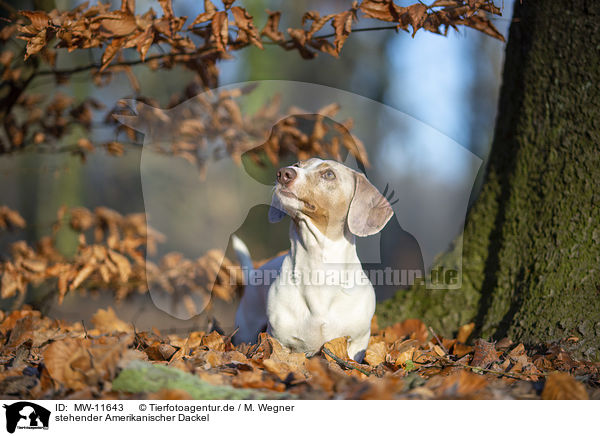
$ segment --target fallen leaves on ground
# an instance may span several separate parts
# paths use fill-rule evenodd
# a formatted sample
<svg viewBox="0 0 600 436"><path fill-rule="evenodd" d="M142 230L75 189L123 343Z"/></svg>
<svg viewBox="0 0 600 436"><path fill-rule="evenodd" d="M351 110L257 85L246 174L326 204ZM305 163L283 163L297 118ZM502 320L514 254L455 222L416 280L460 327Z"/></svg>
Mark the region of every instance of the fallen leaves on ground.
<svg viewBox="0 0 600 436"><path fill-rule="evenodd" d="M323 352L311 357L288 350L266 332L260 335L256 344L233 345L230 338L217 332L192 331L182 335L164 334L157 330L139 331L118 316L112 308L99 309L91 320L91 329L81 324L51 319L28 307L5 314L0 312L1 363L3 370L0 374L0 396L39 399L97 398L101 399L130 398L165 399L210 397L247 398L362 399L575 399L600 398L600 363L576 361L557 343L530 349L506 339L496 342L475 339L472 346L464 343L473 332L473 324L460 327L456 338L442 338L418 320L407 320L379 330L375 319L372 325L372 336L362 364L347 357L348 338L337 338L325 344ZM153 367L159 369L165 378L173 377L177 387L162 386L156 379L150 386L141 374L150 374Z"/></svg>

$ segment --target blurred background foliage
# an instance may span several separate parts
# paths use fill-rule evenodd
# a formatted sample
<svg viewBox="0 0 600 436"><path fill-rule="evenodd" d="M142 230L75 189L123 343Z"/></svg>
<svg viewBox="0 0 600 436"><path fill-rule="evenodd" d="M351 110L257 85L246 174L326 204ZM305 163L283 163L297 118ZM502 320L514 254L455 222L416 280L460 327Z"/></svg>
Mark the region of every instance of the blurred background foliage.
<svg viewBox="0 0 600 436"><path fill-rule="evenodd" d="M412 37L409 33L386 30L355 33L349 37L339 58L322 54L311 60L302 59L296 51L283 51L278 46L265 45L264 51L254 46L232 53L232 59L219 62L219 85L258 80L289 80L313 83L337 88L384 103L424 123L452 139L485 160L490 146L496 113L504 46L502 42L469 28L461 27L457 33L451 29L446 37L422 31ZM49 234L60 206L108 207L124 214L144 211L140 177L141 147L133 145L125 148L123 156L115 157L100 149L88 155L86 161L67 153L37 153L33 150L0 155L0 203L20 211L29 225L20 233L0 232L0 253L6 253L9 244L19 239L35 241ZM91 96L111 109L118 100L143 95L153 99L163 107L193 79L193 73L182 68L154 72L142 64L131 68L140 88L135 87L124 73L119 73L108 86L97 88L86 73L76 74L65 84L56 84L52 76L38 77L31 85L31 91L49 96L62 93L80 101ZM384 126L371 134L381 138L368 146L370 160L384 168L393 177L403 180L395 165L398 160L415 158L410 154L428 152L423 150L414 151L394 143L399 131L402 137L401 144L427 143L427 133L412 124L391 129ZM305 11L315 9L324 14L349 8L349 1L329 0L292 2L257 0L241 3L253 16L259 28L266 22L265 9L284 11L280 29L298 26ZM205 315L186 321L175 320L154 308L147 293L119 305L120 317L142 327L153 325L160 327L186 328L207 323ZM251 211L241 233L258 259L274 253L261 251L260 240L274 240L270 248L285 248L288 229L282 226L270 231L260 224L266 211L265 207ZM111 295L91 294L86 297L69 294L62 305L51 304L47 309L57 318L84 319L99 307L111 304ZM2 0L0 10L4 17L12 9L68 10L83 2L70 0ZM58 57L58 67L69 67L101 59L101 50L94 49L89 52L79 51ZM122 134L116 138L114 129L107 128L96 115L89 134L92 142L119 140L130 143ZM57 232L56 247L64 254L74 253L77 246L77 234L66 227ZM201 1L175 0L173 6L175 14L192 18L204 11ZM507 35L512 11L512 0L504 0L501 17L491 17L492 22L502 34ZM212 314L226 330L232 327L231 313L236 304L220 302ZM448 162L441 170L451 177L461 179L461 162ZM137 1L136 12L148 10L161 11L158 1ZM427 191L427 178L433 174L422 174L423 195L436 195ZM75 132L62 138L65 142L76 141L81 132ZM29 298L34 301L42 297L33 289ZM369 27L371 19L360 20L360 27ZM118 9L121 1L113 0L113 7ZM399 5L408 5L414 2L400 1ZM444 198L439 198L440 207L444 207ZM477 183L472 194L473 199L478 189Z"/></svg>

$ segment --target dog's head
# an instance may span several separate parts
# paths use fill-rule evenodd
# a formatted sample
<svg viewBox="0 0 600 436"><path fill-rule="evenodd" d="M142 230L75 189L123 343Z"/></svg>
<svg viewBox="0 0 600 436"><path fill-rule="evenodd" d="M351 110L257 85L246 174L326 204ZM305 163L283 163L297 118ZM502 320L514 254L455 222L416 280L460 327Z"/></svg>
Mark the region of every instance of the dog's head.
<svg viewBox="0 0 600 436"><path fill-rule="evenodd" d="M333 236L343 234L346 228L356 236L368 236L379 232L393 215L393 211L388 201L368 180L364 175L335 161L312 158L281 169L277 172L277 181L269 214L269 221L274 222L281 220L286 212L293 220L308 219L324 234Z"/></svg>

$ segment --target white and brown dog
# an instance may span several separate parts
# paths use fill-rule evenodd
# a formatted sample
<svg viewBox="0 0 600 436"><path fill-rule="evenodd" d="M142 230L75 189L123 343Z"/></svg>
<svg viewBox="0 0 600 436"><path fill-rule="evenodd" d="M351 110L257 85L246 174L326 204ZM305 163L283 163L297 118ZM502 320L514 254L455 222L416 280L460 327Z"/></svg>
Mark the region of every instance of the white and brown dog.
<svg viewBox="0 0 600 436"><path fill-rule="evenodd" d="M276 271L272 284L267 279L258 284L247 284L236 315L236 325L239 329L234 338L235 342L255 342L259 333L265 329L283 345L296 352L303 352L310 356L318 352L324 343L335 338L345 336L349 337L348 352L351 358L361 362L369 341L371 320L375 309L375 295L373 287L363 270L356 251L355 236L364 237L380 232L394 213L389 202L362 174L334 161L313 158L279 170L269 214L269 221L278 222L286 213L291 217L290 234L291 247L288 254L275 258L263 265L258 271L266 273L257 277L268 278L269 272ZM244 268L253 268L246 246L234 236L233 245Z"/></svg>

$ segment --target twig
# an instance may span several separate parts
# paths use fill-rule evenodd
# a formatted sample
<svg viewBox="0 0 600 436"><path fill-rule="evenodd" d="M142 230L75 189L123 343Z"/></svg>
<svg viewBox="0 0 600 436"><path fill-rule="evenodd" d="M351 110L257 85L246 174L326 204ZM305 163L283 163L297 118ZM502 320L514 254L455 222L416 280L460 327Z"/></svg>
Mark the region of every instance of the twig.
<svg viewBox="0 0 600 436"><path fill-rule="evenodd" d="M11 83L11 88L8 94L1 102L3 107L0 117L3 121L3 126L9 143L10 149L14 149L15 147L10 131L9 120L9 115L13 107L27 87L30 85L36 74L35 70L19 87Z"/></svg>
<svg viewBox="0 0 600 436"><path fill-rule="evenodd" d="M325 347L322 347L322 352L336 361L342 368L347 369L354 369L365 375L369 376L375 373L372 373L374 372L364 370L353 365L337 356Z"/></svg>
<svg viewBox="0 0 600 436"><path fill-rule="evenodd" d="M123 61L110 64L110 67L129 66L133 66L145 63L154 60L170 58L175 58L179 56L202 55L203 52L189 53L191 52L183 52L181 53L174 53L158 54L146 57L145 60L139 59L128 61ZM35 76L55 75L53 74L66 75L87 71L93 69L100 69L103 64L94 63L75 67L61 70L49 70L39 71ZM396 25L392 26L369 27L353 29L351 33L360 32L397 29ZM294 41L292 39L276 43L266 39L260 41L264 44L272 44L283 45L290 44ZM316 36L312 39L324 39L336 36L334 32L329 34ZM194 28L189 30L195 30Z"/></svg>
<svg viewBox="0 0 600 436"><path fill-rule="evenodd" d="M399 29L398 25L393 25L389 26L368 27L362 28L356 28L351 30L351 33L355 33L371 31L388 30L397 30ZM334 32L329 34L328 34L316 36L312 39L323 39L337 36ZM288 41L291 42L292 40Z"/></svg>
<svg viewBox="0 0 600 436"><path fill-rule="evenodd" d="M239 331L239 327L237 327L232 333L226 336L225 335L225 340L231 342L233 336Z"/></svg>
<svg viewBox="0 0 600 436"><path fill-rule="evenodd" d="M109 64L110 67L128 66L132 66L148 62L154 60L171 58L175 58L181 56L200 55L204 52L182 52L180 53L176 53L158 54L146 57L143 61L141 58L130 61L123 61ZM61 75L67 75L82 72L93 69L100 69L104 65L96 63L60 70L45 70L37 72L35 76L54 75L56 74Z"/></svg>
<svg viewBox="0 0 600 436"><path fill-rule="evenodd" d="M534 374L528 375L524 374L520 374L512 372L506 372L478 367L451 361L452 360L439 356L432 356L438 359L451 366L458 367L494 374L496 375L509 377L521 380L526 380L526 376L528 378L535 376L540 376L547 377L549 374L545 372L541 372Z"/></svg>
<svg viewBox="0 0 600 436"><path fill-rule="evenodd" d="M447 355L451 354L449 352L444 345L431 326L429 326L429 329L432 334L438 343L445 353Z"/></svg>
<svg viewBox="0 0 600 436"><path fill-rule="evenodd" d="M88 337L88 333L85 325L84 320L81 320L81 322L85 335L86 340Z"/></svg>

